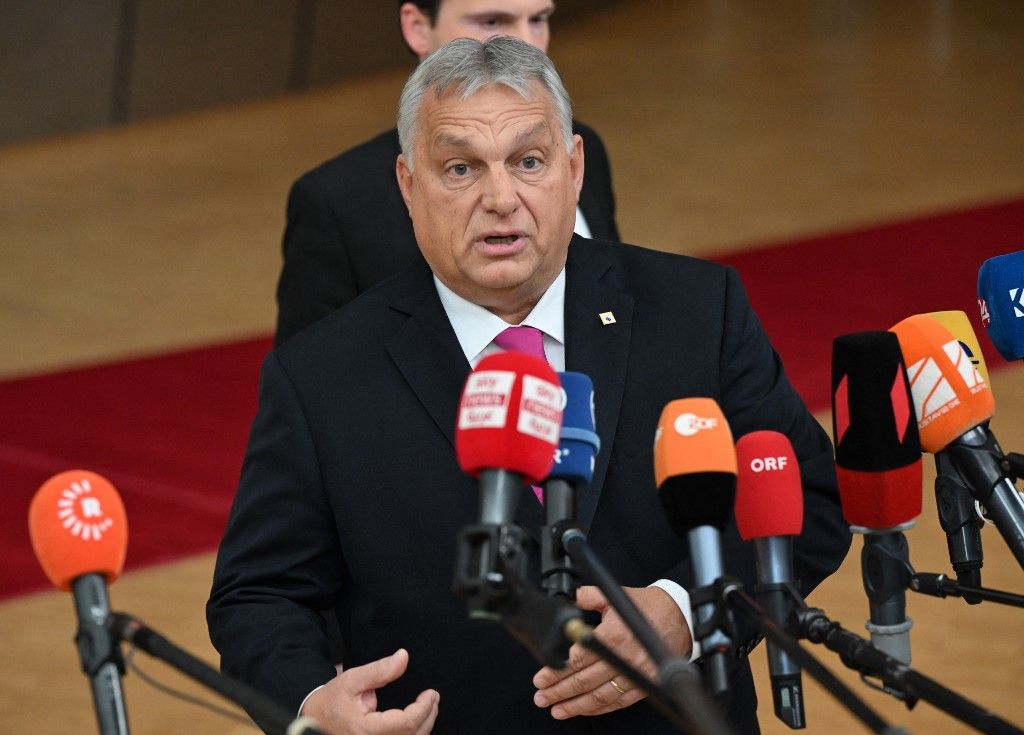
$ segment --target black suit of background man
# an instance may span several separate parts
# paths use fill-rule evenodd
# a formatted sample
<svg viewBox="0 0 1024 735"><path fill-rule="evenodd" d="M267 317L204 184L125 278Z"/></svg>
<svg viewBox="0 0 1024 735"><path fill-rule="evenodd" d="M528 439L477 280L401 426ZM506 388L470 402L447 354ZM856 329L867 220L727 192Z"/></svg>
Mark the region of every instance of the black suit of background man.
<svg viewBox="0 0 1024 735"><path fill-rule="evenodd" d="M289 197L283 247L284 263L277 288L278 316L275 343L279 345L293 335L336 310L379 282L421 258L410 219L396 181L395 162L400 152L397 130L392 129L307 172L293 184ZM610 169L605 147L596 131L576 121L573 130L583 138L586 162L579 204L594 239L619 241Z"/></svg>

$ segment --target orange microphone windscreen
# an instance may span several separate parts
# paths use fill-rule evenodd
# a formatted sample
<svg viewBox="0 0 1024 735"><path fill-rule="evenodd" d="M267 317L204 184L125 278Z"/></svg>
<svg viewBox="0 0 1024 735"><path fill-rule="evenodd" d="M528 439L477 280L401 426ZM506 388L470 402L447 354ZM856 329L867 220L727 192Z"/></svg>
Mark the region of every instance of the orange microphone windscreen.
<svg viewBox="0 0 1024 735"><path fill-rule="evenodd" d="M978 370L982 378L986 383L990 384L987 368L979 341L966 313L961 310L949 310L947 311L930 312L924 315L932 318L948 330L960 343L972 363Z"/></svg>
<svg viewBox="0 0 1024 735"><path fill-rule="evenodd" d="M656 433L654 451L655 478L661 500L675 531L681 535L698 526L709 525L723 529L732 514L735 496L737 465L731 430L718 404L711 398L687 398L672 401L663 409Z"/></svg>
<svg viewBox="0 0 1024 735"><path fill-rule="evenodd" d="M33 549L46 575L54 585L69 592L73 579L92 573L104 574L109 585L119 576L123 568L127 546L127 518L121 498L110 482L98 474L84 470L70 470L51 477L37 491L31 502L29 512L29 528Z"/></svg>
<svg viewBox="0 0 1024 735"><path fill-rule="evenodd" d="M954 335L931 317L922 314L909 317L895 325L890 330L897 335L907 368L920 435L921 446L925 451L933 453L940 451L959 436L990 418L994 412L994 400L991 390Z"/></svg>

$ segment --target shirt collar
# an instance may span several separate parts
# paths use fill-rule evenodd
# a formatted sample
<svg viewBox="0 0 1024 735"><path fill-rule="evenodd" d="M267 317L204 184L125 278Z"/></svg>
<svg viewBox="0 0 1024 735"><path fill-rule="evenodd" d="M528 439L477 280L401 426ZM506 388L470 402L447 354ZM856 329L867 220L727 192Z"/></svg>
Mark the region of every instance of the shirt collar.
<svg viewBox="0 0 1024 735"><path fill-rule="evenodd" d="M490 345L494 338L510 325L486 309L463 298L444 285L435 274L434 282L442 304L459 342L470 364L475 364L483 351ZM565 271L564 266L559 274L521 324L541 330L547 336L564 346L564 317Z"/></svg>

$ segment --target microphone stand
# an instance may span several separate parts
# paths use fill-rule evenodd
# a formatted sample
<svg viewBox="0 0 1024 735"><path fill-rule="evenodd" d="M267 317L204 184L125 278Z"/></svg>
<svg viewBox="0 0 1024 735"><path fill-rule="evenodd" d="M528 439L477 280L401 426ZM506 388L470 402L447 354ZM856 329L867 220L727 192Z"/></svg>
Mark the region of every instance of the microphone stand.
<svg viewBox="0 0 1024 735"><path fill-rule="evenodd" d="M820 683L829 693L872 731L881 735L907 735L907 730L888 724L885 720L798 643L794 636L774 622L749 595L744 592L740 581L727 577L721 577L712 584L691 592L691 601L695 604L713 604L715 612L704 624L697 624L696 636L703 636L711 631L702 629L723 626L728 610L739 615L761 634L768 637L793 658L798 665ZM794 599L797 612L807 606L789 582L760 585L761 589L770 592L783 591Z"/></svg>
<svg viewBox="0 0 1024 735"><path fill-rule="evenodd" d="M277 735L322 735L312 718L296 718L283 707L269 700L263 694L235 679L228 677L169 641L161 635L127 613L111 612L107 625L109 629L119 640L123 640L152 656L166 663L181 673L245 709L262 728Z"/></svg>
<svg viewBox="0 0 1024 735"><path fill-rule="evenodd" d="M808 607L795 590L791 590L796 606L789 625L796 630L798 637L826 647L840 655L840 660L848 667L866 676L877 678L883 683L881 690L904 701L910 710L921 698L978 731L992 735L1024 735L1023 731L903 663L874 648L868 641L845 629L838 623L829 619L822 610Z"/></svg>
<svg viewBox="0 0 1024 735"><path fill-rule="evenodd" d="M580 529L565 522L561 537L562 547L577 565L591 577L630 631L643 647L657 667L659 682L681 709L692 716L699 714L705 717L704 727L720 733L726 726L718 715L717 709L700 685L700 675L695 666L685 659L672 655L651 625L600 560L588 543L586 537Z"/></svg>
<svg viewBox="0 0 1024 735"><path fill-rule="evenodd" d="M124 699L121 678L125 671L123 658L116 637L112 637L106 625L110 612L110 603L106 584L101 574L86 574L73 579L74 603L79 627L74 640L79 653L83 671L89 678L100 735L127 735L130 731Z"/></svg>
<svg viewBox="0 0 1024 735"><path fill-rule="evenodd" d="M556 669L564 668L571 643L578 643L588 648L621 672L649 695L651 704L673 724L681 729L707 735L732 735L732 730L717 711L702 699L703 692L697 685L688 689L686 697L678 698L622 659L593 635L593 628L583 622L581 612L559 595L549 596L532 589L524 583L527 542L526 532L516 524L486 524L469 525L460 530L453 586L455 593L466 599L470 618L498 621L543 664ZM642 641L656 640L657 651L664 652L664 645L642 617L641 627L633 634ZM624 613L616 607L624 621L636 622L629 612ZM582 535L566 521L560 524ZM619 595L612 592L606 595L610 601ZM624 597L620 586L613 583L613 587ZM565 547L564 551L572 556L571 548ZM673 675L674 682L681 678Z"/></svg>
<svg viewBox="0 0 1024 735"><path fill-rule="evenodd" d="M953 597L961 597L972 604L983 601L988 601L1018 607L1024 607L1024 596L1016 594L987 588L966 586L953 581L943 574L913 572L907 587L912 591L940 598Z"/></svg>

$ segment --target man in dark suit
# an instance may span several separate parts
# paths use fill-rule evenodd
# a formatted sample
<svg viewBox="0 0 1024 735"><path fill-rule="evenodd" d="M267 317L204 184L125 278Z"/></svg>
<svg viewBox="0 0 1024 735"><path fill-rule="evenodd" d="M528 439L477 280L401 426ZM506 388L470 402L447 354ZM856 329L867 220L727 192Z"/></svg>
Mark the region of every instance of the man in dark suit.
<svg viewBox="0 0 1024 735"><path fill-rule="evenodd" d="M218 558L207 620L224 668L336 732L427 732L435 721L441 733L665 733L674 731L625 679L574 646L566 671L543 670L500 625L468 619L463 602L451 592L456 534L478 517L476 482L460 472L452 444L460 393L471 364L499 348L494 340L509 329L538 333L552 367L587 373L594 381L600 450L591 484L581 490L578 520L596 551L678 656L692 653L686 590L693 583L686 541L674 535L655 495L652 450L654 430L664 404L679 397L708 396L718 401L736 437L761 428L784 432L794 445L804 481L805 528L795 545L795 569L805 595L840 564L850 539L838 509L831 444L790 387L733 271L712 263L574 236L574 207L583 178L584 147L571 130L569 99L549 59L529 45L504 36L484 43L462 39L444 46L418 67L403 89L398 123L403 149L396 171L423 258L270 354L263 365L260 401L237 495ZM582 587L577 604L603 614L596 634L649 674L653 665L592 587ZM730 662L731 719L742 733L758 733L752 677L744 656ZM754 585L753 553L731 526L723 536L726 572ZM344 642L344 668L335 672L319 610L334 607ZM515 520L536 538L544 512L531 492L522 493ZM539 577L538 554L533 546L529 568ZM745 653L753 642L745 637L736 648Z"/></svg>
<svg viewBox="0 0 1024 735"><path fill-rule="evenodd" d="M286 228L283 241L284 261L277 288L278 316L275 338L276 345L343 305L373 285L402 269L420 257L406 209L395 179L395 161L400 152L397 131L392 129L330 160L303 175L293 185L288 199ZM549 40L549 19L555 8L552 0L420 0L400 3L399 15L402 32L408 46L421 59L453 38L468 37L484 40L498 34L518 37L545 51ZM581 136L588 160L578 207L576 231L590 238L618 241L610 170L604 146L596 131L576 121L573 130Z"/></svg>

